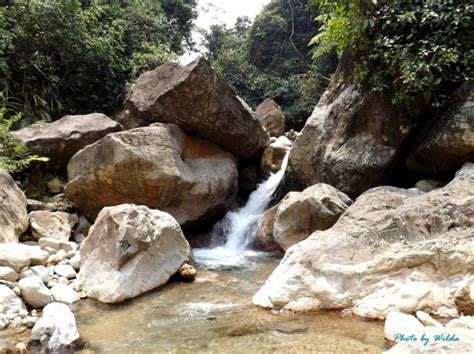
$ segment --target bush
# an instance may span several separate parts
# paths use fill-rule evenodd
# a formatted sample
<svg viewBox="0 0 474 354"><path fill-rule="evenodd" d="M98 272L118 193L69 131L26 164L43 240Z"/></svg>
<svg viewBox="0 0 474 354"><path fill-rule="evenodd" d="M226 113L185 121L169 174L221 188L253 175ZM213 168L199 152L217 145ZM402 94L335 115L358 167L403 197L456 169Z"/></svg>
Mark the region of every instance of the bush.
<svg viewBox="0 0 474 354"><path fill-rule="evenodd" d="M82 0L11 0L7 6L0 7L0 90L20 104L23 115L31 121L54 118L64 114L76 114L94 111L110 113L120 107L129 82L142 71L151 69L175 57L183 51L183 39L190 37L190 21L195 15L192 8L196 5L195 0L165 0L166 12L162 7L160 1L134 0L109 1L103 0L90 1ZM177 17L176 11L182 15Z"/></svg>

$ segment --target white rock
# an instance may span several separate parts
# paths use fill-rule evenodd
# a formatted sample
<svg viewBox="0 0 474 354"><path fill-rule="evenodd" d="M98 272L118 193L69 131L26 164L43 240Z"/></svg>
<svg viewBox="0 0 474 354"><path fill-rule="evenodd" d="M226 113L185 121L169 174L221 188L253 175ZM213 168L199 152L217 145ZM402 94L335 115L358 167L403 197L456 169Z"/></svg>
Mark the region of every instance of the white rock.
<svg viewBox="0 0 474 354"><path fill-rule="evenodd" d="M75 241L80 244L81 243L85 240L86 237L81 233L80 233L76 235L75 234L74 239Z"/></svg>
<svg viewBox="0 0 474 354"><path fill-rule="evenodd" d="M0 318L2 317L6 318L15 317L22 311L26 310L25 306L22 300L8 287L6 285L0 284Z"/></svg>
<svg viewBox="0 0 474 354"><path fill-rule="evenodd" d="M409 336L418 332L423 331L424 327L422 323L414 316L398 312L390 312L387 316L385 321L384 330L384 337L392 341L397 341L397 335Z"/></svg>
<svg viewBox="0 0 474 354"><path fill-rule="evenodd" d="M82 288L88 296L107 303L113 303L127 300L164 284L186 262L192 257L192 251L182 232L178 223L170 214L156 210L151 210L144 206L126 204L120 206L105 208L101 211L86 240L82 243L80 251L82 262L78 278Z"/></svg>
<svg viewBox="0 0 474 354"><path fill-rule="evenodd" d="M55 238L67 242L71 236L73 227L78 221L77 215L64 212L34 211L29 214L31 231L34 238L38 240L44 237Z"/></svg>
<svg viewBox="0 0 474 354"><path fill-rule="evenodd" d="M23 325L24 325L29 328L31 328L35 325L39 318L31 316L28 316L23 319Z"/></svg>
<svg viewBox="0 0 474 354"><path fill-rule="evenodd" d="M35 308L40 308L45 306L53 301L52 295L50 290L46 287L39 276L31 276L33 277L24 278L19 281L19 286L21 291L21 295L25 301L30 307Z"/></svg>
<svg viewBox="0 0 474 354"><path fill-rule="evenodd" d="M68 285L60 284L54 286L51 290L52 293L55 300L55 301L64 303L69 304L71 304L80 300L80 295Z"/></svg>
<svg viewBox="0 0 474 354"><path fill-rule="evenodd" d="M67 264L57 264L54 269L55 273L62 277L64 277L68 279L71 279L76 278L76 272L72 266Z"/></svg>
<svg viewBox="0 0 474 354"><path fill-rule="evenodd" d="M81 257L80 258L80 253L77 253L75 256L70 259L69 260L70 265L77 271L79 271L80 267Z"/></svg>
<svg viewBox="0 0 474 354"><path fill-rule="evenodd" d="M17 272L11 268L9 267L0 266L0 280L4 280L13 282L14 281L18 280L19 276Z"/></svg>
<svg viewBox="0 0 474 354"><path fill-rule="evenodd" d="M443 325L434 319L427 313L423 311L417 311L416 314L416 316L421 323L426 326L441 327L441 328L444 327Z"/></svg>
<svg viewBox="0 0 474 354"><path fill-rule="evenodd" d="M71 352L78 343L80 336L77 330L75 317L67 305L55 302L50 304L44 308L43 315L36 323L33 328L29 342L31 348L35 349L39 347L43 350L53 353Z"/></svg>
<svg viewBox="0 0 474 354"><path fill-rule="evenodd" d="M65 277L59 277L57 281L58 284L68 285L71 282Z"/></svg>
<svg viewBox="0 0 474 354"><path fill-rule="evenodd" d="M474 330L474 317L472 316L462 316L460 317L452 320L448 323L446 325L447 328L462 328Z"/></svg>
<svg viewBox="0 0 474 354"><path fill-rule="evenodd" d="M30 269L34 275L36 275L40 277L43 282L43 283L47 283L49 280L50 274L50 270L44 266L34 266L30 268Z"/></svg>

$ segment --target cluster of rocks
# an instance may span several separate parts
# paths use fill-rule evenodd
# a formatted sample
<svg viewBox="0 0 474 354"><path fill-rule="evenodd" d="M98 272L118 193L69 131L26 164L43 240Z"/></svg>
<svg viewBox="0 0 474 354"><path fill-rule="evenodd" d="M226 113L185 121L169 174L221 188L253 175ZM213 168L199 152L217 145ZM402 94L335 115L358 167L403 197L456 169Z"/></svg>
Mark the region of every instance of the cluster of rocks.
<svg viewBox="0 0 474 354"><path fill-rule="evenodd" d="M284 117L280 108L270 99L264 102L260 117L239 98L231 87L217 77L206 60L199 59L185 67L171 63L141 75L127 96L127 111L122 114L120 123L98 113L79 116L66 116L54 122L22 129L13 133L35 154L50 158L44 168L51 173L67 173L67 184L56 178L47 185L54 196L47 202L27 199L10 175L0 170L0 327L33 327L29 346L52 352L71 350L81 344L74 316L68 306L87 296L105 303L121 302L163 285L175 274L186 280L194 279L196 271L192 266L192 251L181 228L202 225L216 219L234 203L239 187L239 163L255 159L270 142L269 131L282 135L284 128ZM284 157L275 152L271 157L272 170ZM290 141L283 141L287 149Z"/></svg>

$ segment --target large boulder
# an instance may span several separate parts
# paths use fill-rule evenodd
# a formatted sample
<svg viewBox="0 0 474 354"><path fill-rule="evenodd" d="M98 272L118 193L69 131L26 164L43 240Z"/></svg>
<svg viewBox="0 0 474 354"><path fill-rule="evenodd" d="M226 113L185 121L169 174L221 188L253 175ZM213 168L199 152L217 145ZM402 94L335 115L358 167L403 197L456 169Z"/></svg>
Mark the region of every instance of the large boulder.
<svg viewBox="0 0 474 354"><path fill-rule="evenodd" d="M66 116L54 122L31 127L24 128L14 132L21 142L27 146L31 153L49 158L48 169L60 171L65 169L71 157L81 149L86 146L95 142L110 133L120 131L121 125L104 115L99 113L93 113L86 115L82 115Z"/></svg>
<svg viewBox="0 0 474 354"><path fill-rule="evenodd" d="M285 129L285 117L281 108L274 100L266 98L256 109L256 113L260 120L262 124L267 130L270 136L276 137L280 137L284 133Z"/></svg>
<svg viewBox="0 0 474 354"><path fill-rule="evenodd" d="M30 225L32 236L37 240L44 238L55 238L67 242L71 236L73 228L78 222L78 218L76 214L71 214L64 212L34 211L29 214L30 220Z"/></svg>
<svg viewBox="0 0 474 354"><path fill-rule="evenodd" d="M374 318L384 318L392 309L410 313L419 310L430 312L456 313L455 294L467 284L474 271L474 241L472 232L474 225L474 164L466 164L453 181L444 187L425 194L417 190L406 190L390 187L380 187L368 191L358 198L329 230L315 232L307 239L291 247L283 260L253 299L254 303L266 307L282 307L293 310L336 309L351 309L358 315Z"/></svg>
<svg viewBox="0 0 474 354"><path fill-rule="evenodd" d="M90 297L105 303L117 303L137 296L162 285L185 263L192 257L192 251L181 230L179 225L171 215L161 211L148 209L147 207L127 204L120 206L105 208L101 211L86 240L82 243L80 251L81 259L81 266L78 278L83 291Z"/></svg>
<svg viewBox="0 0 474 354"><path fill-rule="evenodd" d="M308 188L301 192L291 192L286 195L279 204L266 212L259 222L257 230L257 242L265 249L271 248L272 240L282 249L286 250L293 245L305 239L317 230L325 230L333 226L344 211L352 204L352 200L348 196L329 185L325 184L317 184Z"/></svg>
<svg viewBox="0 0 474 354"><path fill-rule="evenodd" d="M27 198L21 190L16 184L12 177L6 172L0 169L0 243L11 242L17 242L19 236L26 231L29 225L29 221L27 213Z"/></svg>
<svg viewBox="0 0 474 354"><path fill-rule="evenodd" d="M227 150L237 155L250 157L268 144L269 136L260 123L255 113L237 95L232 87L217 77L206 59L198 59L184 67L176 63L167 63L154 70L142 74L132 88L127 97L127 104L130 114L125 124L129 128L146 125L156 122L171 123L179 125L186 133L199 135L212 141Z"/></svg>
<svg viewBox="0 0 474 354"><path fill-rule="evenodd" d="M407 166L411 169L429 175L437 175L452 172L459 168L464 163L470 161L474 161L474 84L471 80L460 87L452 96L450 104L446 107L442 113L429 118L427 123L418 136L416 140L415 145L407 159Z"/></svg>
<svg viewBox="0 0 474 354"><path fill-rule="evenodd" d="M80 336L78 332L75 317L71 310L64 304L55 302L46 306L43 311L43 315L36 323L33 328L29 341L29 345L34 352L61 353L71 353L76 349L81 346Z"/></svg>
<svg viewBox="0 0 474 354"><path fill-rule="evenodd" d="M288 174L293 183L301 185L302 189L317 183L327 183L332 185L353 198L370 188L381 185L390 174L392 167L397 161L413 130L414 119L426 105L426 99L415 99L416 104L400 106L393 106L390 99L379 93L372 91L366 92L350 80L353 70L350 55L347 51L341 59L338 69L331 83L306 123L304 128L296 140L290 154Z"/></svg>
<svg viewBox="0 0 474 354"><path fill-rule="evenodd" d="M66 196L92 220L103 207L128 203L141 204L171 213L182 225L208 219L215 216L230 206L234 199L238 188L237 184L238 178L236 163L232 155L223 151L215 145L207 141L187 136L175 124L161 124L111 134L94 144L87 146L72 158L68 167L69 182L65 189Z"/></svg>

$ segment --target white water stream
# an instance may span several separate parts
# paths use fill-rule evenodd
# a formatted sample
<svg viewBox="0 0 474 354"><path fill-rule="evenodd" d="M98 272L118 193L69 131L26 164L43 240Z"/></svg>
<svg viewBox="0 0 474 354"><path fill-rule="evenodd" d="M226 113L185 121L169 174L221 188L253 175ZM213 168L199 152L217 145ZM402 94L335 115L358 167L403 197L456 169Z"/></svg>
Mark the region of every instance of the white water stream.
<svg viewBox="0 0 474 354"><path fill-rule="evenodd" d="M245 206L235 211L229 211L224 218L219 224L223 226L226 241L224 245L212 248L202 249L195 249L194 254L197 262L210 268L225 266L236 267L244 265L249 260L254 257L258 256L259 252L253 251L249 249L255 239L255 234L258 221L267 208L273 195L284 176L288 161L289 154L287 153L278 172L273 174L254 191L250 196Z"/></svg>

